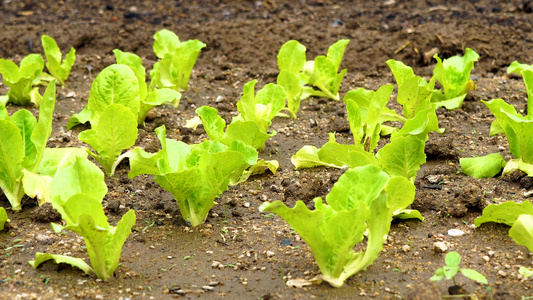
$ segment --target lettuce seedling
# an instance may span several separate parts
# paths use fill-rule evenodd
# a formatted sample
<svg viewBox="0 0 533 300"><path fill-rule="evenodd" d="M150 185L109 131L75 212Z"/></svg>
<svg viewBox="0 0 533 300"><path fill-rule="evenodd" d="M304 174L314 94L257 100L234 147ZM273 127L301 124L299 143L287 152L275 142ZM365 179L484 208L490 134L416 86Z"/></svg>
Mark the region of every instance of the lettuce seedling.
<svg viewBox="0 0 533 300"><path fill-rule="evenodd" d="M62 61L62 55L60 50L55 40L51 37L47 35L42 35L41 39L44 52L47 60L46 67L51 75L57 79L59 84L63 85L68 78L72 68L75 62L75 49L71 47L67 54L64 61Z"/></svg>
<svg viewBox="0 0 533 300"><path fill-rule="evenodd" d="M89 130L84 131L79 134L79 139L84 142L90 145L98 154L94 153L88 149L89 154L97 160L102 166L108 176L112 177L118 164L130 153L121 155L121 151L132 147L135 143L138 133L136 116L127 108L120 104L112 104L106 107L96 126Z"/></svg>
<svg viewBox="0 0 533 300"><path fill-rule="evenodd" d="M529 251L533 251L533 204L526 200L519 204L515 202L510 201L499 204L491 204L485 208L481 217L475 219L474 223L477 228L482 224L489 222L502 223L510 226L509 235L519 245L527 247Z"/></svg>
<svg viewBox="0 0 533 300"><path fill-rule="evenodd" d="M350 40L345 39L341 39L329 47L327 54L327 56L317 56L314 61L307 61L303 68L303 72L300 77L301 80L319 89L320 90L316 90L311 87L304 87L303 93L306 94L303 98L307 98L307 95L323 97L338 101L340 100L339 93L340 85L347 71L345 68L339 74L337 72L339 68L347 46Z"/></svg>
<svg viewBox="0 0 533 300"><path fill-rule="evenodd" d="M432 281L439 281L445 278L448 280L452 279L455 286L456 284L455 277L459 271L465 276L470 279L479 282L483 284L488 284L487 280L482 274L475 270L471 269L463 268L459 268L461 257L459 253L453 251L446 254L445 260L446 266L443 267L436 270L434 275L429 279Z"/></svg>
<svg viewBox="0 0 533 300"><path fill-rule="evenodd" d="M135 114L138 125L143 125L147 114L153 108L160 105L168 104L174 107L178 107L181 96L179 92L167 88L157 89L154 86L152 81L148 87L145 81L145 69L142 65L142 61L137 55L125 52L115 49L114 52L117 60L117 64L106 67L96 78L91 86L91 90L87 106L78 114L73 115L68 122L67 127L69 129L79 124L90 122L92 126L96 126L99 118L107 106L114 103L123 105L128 108Z"/></svg>
<svg viewBox="0 0 533 300"><path fill-rule="evenodd" d="M6 222L10 222L9 217L8 219L7 213L4 207L0 207L0 230L4 230L4 227Z"/></svg>
<svg viewBox="0 0 533 300"><path fill-rule="evenodd" d="M516 73L522 75L524 80L528 97L527 106L527 115L533 117L533 65L522 64L515 61L507 68L507 73Z"/></svg>
<svg viewBox="0 0 533 300"><path fill-rule="evenodd" d="M163 149L153 155L139 148L135 148L130 157L130 178L143 174L155 175L153 180L168 191L172 193L179 206L182 217L194 227L202 224L205 220L209 211L215 203L214 201L222 192L226 191L231 178L241 175L245 169L257 162L257 151L253 148L240 141L234 141L229 147L219 142L207 140L197 145L188 145L182 142L166 138L166 128L162 126L155 129Z"/></svg>
<svg viewBox="0 0 533 300"><path fill-rule="evenodd" d="M130 210L125 214L115 227L109 224L101 203L107 191L102 172L93 164L86 159L78 157L75 163L58 171L51 184L52 205L61 215L67 226L52 223L53 230L58 233L64 230L71 230L81 235L84 239L91 264L90 267L83 259L62 255L55 255L47 253L36 253L35 261L29 261L30 266L36 268L43 262L51 259L58 263L66 263L79 268L88 274L95 273L98 278L105 281L111 277L118 265L123 245L130 233L136 219L134 211Z"/></svg>
<svg viewBox="0 0 533 300"><path fill-rule="evenodd" d="M157 88L170 88L179 91L183 91L187 89L192 70L201 51L207 45L198 40L189 40L181 43L176 34L166 29L162 29L155 34L153 48L155 54L160 60L154 66L150 73L151 79Z"/></svg>
<svg viewBox="0 0 533 300"><path fill-rule="evenodd" d="M4 79L4 84L10 88L7 95L7 101L4 96L3 103L11 102L17 105L27 106L33 104L39 106L42 98L36 85L41 81L39 77L41 74L44 67L44 61L40 54L31 54L21 59L20 68L11 60L0 59L0 73Z"/></svg>
<svg viewBox="0 0 533 300"><path fill-rule="evenodd" d="M300 80L301 73L306 62L306 48L296 40L290 40L281 47L277 56L277 62L280 72L277 77L277 83L284 88L287 95L287 110L291 118L296 119L296 116L299 109L303 94L305 82Z"/></svg>
<svg viewBox="0 0 533 300"><path fill-rule="evenodd" d="M0 121L0 187L11 204L13 211L21 211L21 201L24 194L23 183L23 171L26 170L33 173L37 172L43 156L46 147L46 143L52 131L52 127L53 113L55 105L55 79L48 86L45 91L39 111L39 121L28 111L24 109L17 111L10 117L4 116Z"/></svg>
<svg viewBox="0 0 533 300"><path fill-rule="evenodd" d="M218 115L218 111L214 108L207 106L202 106L195 111L200 117L205 130L210 140L217 141L227 146L231 146L234 141L242 141L243 143L256 149L260 149L264 148L266 140L272 136L260 131L256 123L252 121L235 121L229 124L224 132L226 125L225 121ZM266 171L265 168L275 174L280 164L275 160L267 161L260 159L240 176L240 178L235 178L230 181L231 186L245 181L252 175L262 174Z"/></svg>
<svg viewBox="0 0 533 300"><path fill-rule="evenodd" d="M286 221L302 238L309 246L322 273L323 279L335 287L341 287L346 279L371 265L383 248L386 236L389 231L392 218L398 202L410 201L414 200L415 186L402 177L391 177L374 165L368 165L348 170L342 175L326 197L327 204L319 197L314 199L315 207L313 211L309 210L303 201L298 200L294 208L289 208L280 201L264 202L258 210L274 212ZM358 243L362 242L366 232L367 240L366 251L355 252L353 248Z"/></svg>
<svg viewBox="0 0 533 300"><path fill-rule="evenodd" d="M502 132L506 135L511 153L515 158L507 162L503 171L503 175L512 173L515 170L519 169L527 173L528 175L533 176L533 138L533 115L522 116L512 105L508 104L502 99L494 99L490 101L482 101L497 119L492 123L490 135L494 135Z"/></svg>
<svg viewBox="0 0 533 300"><path fill-rule="evenodd" d="M237 121L251 121L257 124L260 131L267 133L273 119L283 108L285 104L286 93L283 88L276 84L271 83L266 85L255 94L255 85L258 80L252 80L244 85L243 90L243 94L237 104L237 108L240 114L232 119L232 122ZM275 135L274 131L272 135Z"/></svg>
<svg viewBox="0 0 533 300"><path fill-rule="evenodd" d="M440 93L433 93L434 102L446 101L448 103L444 106L448 109L454 109L460 107L469 90L473 90L477 87L470 78L471 71L474 67L474 63L479 59L479 55L473 50L469 48L465 48L464 54L462 57L458 56L451 57L442 61L436 53L433 57L438 61L433 71L433 73L437 81L441 84L443 91Z"/></svg>

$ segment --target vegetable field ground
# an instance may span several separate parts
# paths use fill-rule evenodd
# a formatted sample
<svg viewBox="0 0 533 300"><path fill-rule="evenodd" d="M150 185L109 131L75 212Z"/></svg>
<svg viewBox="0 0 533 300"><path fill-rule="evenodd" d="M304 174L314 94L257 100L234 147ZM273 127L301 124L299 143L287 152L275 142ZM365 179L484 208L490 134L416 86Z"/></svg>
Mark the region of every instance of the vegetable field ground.
<svg viewBox="0 0 533 300"><path fill-rule="evenodd" d="M58 85L48 148L90 147L77 137L83 131L88 141L89 122L67 129L68 120L87 106L93 80L107 67L116 63L114 49L139 55L149 83L151 70L161 57L153 52L154 34L164 28L175 32L181 41L197 39L206 45L201 51L177 108L170 105L157 106L148 112L144 126L139 126L135 146L154 154L162 148L155 129L164 124L167 138L193 145L209 137L201 124L194 130L185 125L198 114L194 111L204 105L213 106L228 125L236 115L245 84L255 79L257 91L278 79L277 51L291 39L305 45L307 61L328 52L328 47L341 39L349 39L340 68L348 70L339 89L340 101L315 96L302 100L296 119L276 116L267 130L278 132L267 140L258 158L279 161L278 172L255 175L221 193L202 224L193 228L184 220L174 196L153 180L153 175L128 176L133 158L123 160L105 180L108 190L101 202L110 224L114 226L131 209L137 218L123 247L119 265L110 279L103 281L69 265L45 262L35 269L29 263L39 251L88 259L85 241L72 231L54 232L49 222L61 223L62 217L49 203L39 206L37 200L24 196L21 210L15 213L5 194L0 191L0 206L6 209L10 221L0 233L0 299L175 299L446 299L453 280L430 281L436 270L445 266L445 254L455 250L461 256L461 268L474 269L485 276L489 284L478 283L458 273L454 281L462 287L463 299L533 299L533 281L518 270L522 267L533 268L533 253L509 237L509 226L490 222L477 227L473 223L489 204L532 201L533 179L522 171L480 179L468 176L461 170L460 159L498 153L507 161L514 158L505 134L489 136L495 116L482 101L501 98L525 115L529 98L522 76L506 72L512 61L533 65L533 0L430 1L384 0L375 1L287 0L238 1L234 0L149 1L13 1L0 1L0 57L18 63L30 53L43 53L41 35L53 36L64 56L72 46L76 51L76 61L64 86ZM301 199L309 209L315 209L315 197L325 197L347 169L320 167L296 170L290 158L306 145L322 148L333 131L338 144L354 144L344 94L358 88L376 90L389 83L395 87L387 107L401 114L402 106L397 103L398 85L386 61L392 58L412 67L415 74L429 81L436 65L435 54L442 59L464 54L467 47L480 54L469 77L477 88L470 91L459 109L436 108L436 116L443 133L431 132L425 145L426 160L414 178L415 198L409 208L418 210L424 219L394 220L380 255L367 269L349 277L339 289L314 280L321 272L310 248L296 231L276 213L258 211L262 204L279 200L291 208ZM5 105L10 116L23 107L38 117L38 107ZM391 142L389 136L382 136L375 150ZM2 80L0 95L7 95L9 88ZM366 248L366 239L354 246L356 251ZM109 118L131 114L125 109L113 114ZM395 121L384 124L400 129L403 123ZM533 148L524 148L522 153L533 153Z"/></svg>

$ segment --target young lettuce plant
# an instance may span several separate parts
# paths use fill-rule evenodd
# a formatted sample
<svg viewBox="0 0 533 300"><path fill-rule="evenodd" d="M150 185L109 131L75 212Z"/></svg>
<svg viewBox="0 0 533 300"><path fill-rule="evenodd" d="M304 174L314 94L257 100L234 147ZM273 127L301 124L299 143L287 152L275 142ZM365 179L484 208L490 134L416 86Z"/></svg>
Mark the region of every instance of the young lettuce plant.
<svg viewBox="0 0 533 300"><path fill-rule="evenodd" d="M42 102L39 111L39 121L28 111L24 109L17 111L10 117L5 113L0 113L3 117L0 121L0 187L11 204L13 211L21 211L21 201L24 194L23 182L24 170L33 173L37 172L45 151L47 141L52 131L52 127L53 113L55 105L55 79L48 86L42 98Z"/></svg>
<svg viewBox="0 0 533 300"><path fill-rule="evenodd" d="M329 47L328 51L326 56L317 56L314 61L307 61L303 68L303 72L300 77L306 83L320 89L316 90L311 87L304 87L304 94L328 98L336 101L340 101L339 93L340 85L347 71L345 68L340 73L336 73L340 67L346 48L349 42L347 39L341 39ZM306 98L307 96L302 97Z"/></svg>
<svg viewBox="0 0 533 300"><path fill-rule="evenodd" d="M342 175L326 197L326 203L320 198L314 198L315 210L310 211L302 201L297 201L295 208L289 208L280 201L264 202L258 210L276 213L294 228L310 248L321 271L323 279L335 287L341 287L346 279L371 265L382 249L391 224L393 214L399 202L412 202L414 198L415 188L413 184L401 177L391 177L374 165L369 165L348 170ZM355 252L353 248L358 243L362 242L366 231L367 240L366 250L362 252Z"/></svg>
<svg viewBox="0 0 533 300"><path fill-rule="evenodd" d="M32 104L36 106L40 105L42 98L36 85L41 82L40 76L44 67L44 61L40 54L31 54L21 59L20 68L11 60L0 59L0 73L4 79L4 84L10 88L7 95L0 97L0 101L5 105L7 102L11 102L16 105L27 106Z"/></svg>
<svg viewBox="0 0 533 300"><path fill-rule="evenodd" d="M62 55L60 50L55 40L51 37L47 35L42 35L41 40L45 56L47 60L46 67L49 73L57 80L60 85L64 85L64 84L68 78L72 68L75 62L75 49L71 47L67 54L64 61L62 61Z"/></svg>
<svg viewBox="0 0 533 300"><path fill-rule="evenodd" d="M153 48L155 54L160 60L154 66L150 72L150 76L156 87L161 88L170 88L179 91L183 91L187 89L192 70L201 51L207 45L198 40L189 40L181 43L176 34L166 29L162 29L155 34Z"/></svg>
<svg viewBox="0 0 533 300"><path fill-rule="evenodd" d="M79 134L79 139L84 142L90 145L98 154L96 154L89 150L87 152L100 163L109 177L114 176L115 169L122 160L129 155L129 151L121 156L121 151L129 148L134 145L138 135L137 122L136 116L127 108L120 104L111 104L105 108L103 113L100 118L98 124L91 129L84 131Z"/></svg>
<svg viewBox="0 0 533 300"><path fill-rule="evenodd" d="M519 204L513 201L509 201L499 204L491 204L485 208L481 217L475 219L474 223L477 228L484 223L490 222L501 223L510 226L509 235L519 245L527 247L529 251L533 251L533 204L527 200Z"/></svg>
<svg viewBox="0 0 533 300"><path fill-rule="evenodd" d="M447 59L441 60L437 53L433 57L438 61L433 71L434 76L441 85L443 90L433 94L434 102L447 102L444 106L448 109L454 109L460 107L469 90L473 90L477 87L470 78L471 71L474 67L474 63L479 59L479 55L473 50L469 48L465 48L464 54L462 57L458 56L454 56Z"/></svg>
<svg viewBox="0 0 533 300"><path fill-rule="evenodd" d="M287 95L287 110L291 118L296 119L299 109L301 100L302 100L305 82L300 80L301 73L306 62L306 48L296 40L292 40L287 42L281 47L277 56L277 62L280 72L277 77L277 83L284 88Z"/></svg>
<svg viewBox="0 0 533 300"><path fill-rule="evenodd" d="M129 159L131 168L129 175L130 178L143 174L155 175L153 180L166 190L173 194L179 206L182 217L194 227L202 224L205 220L209 211L215 203L214 199L227 190L231 178L241 175L244 170L257 162L257 151L253 148L240 141L233 141L229 147L219 142L207 140L197 145L188 145L182 142L166 138L166 128L162 126L155 129L163 149L153 155L135 147Z"/></svg>
<svg viewBox="0 0 533 300"><path fill-rule="evenodd" d="M118 223L116 227L109 224L101 203L107 191L104 176L99 168L84 158L77 157L75 163L58 171L51 183L50 190L53 206L61 215L67 226L52 223L53 230L58 233L64 230L71 230L82 236L85 242L91 265L90 267L83 259L62 255L56 255L48 253L36 253L35 261L28 261L33 268L37 268L42 263L51 259L58 263L66 263L83 270L86 274L95 273L98 278L104 281L112 277L115 270L118 266L123 245L131 232L131 228L135 225L136 216L133 210L129 210Z"/></svg>
<svg viewBox="0 0 533 300"><path fill-rule="evenodd" d="M223 118L218 115L218 111L214 108L207 106L202 106L195 111L200 117L205 130L210 140L217 141L227 146L231 146L234 141L242 141L243 143L256 149L264 148L265 142L272 135L260 131L258 125L252 121L242 121L238 120L230 123L226 129L226 124ZM267 161L261 158L238 178L233 178L230 182L231 186L246 181L251 175L263 174L268 168L274 175L279 167L278 161L274 160Z"/></svg>
<svg viewBox="0 0 533 300"><path fill-rule="evenodd" d="M138 125L144 125L144 121L150 109L163 104L168 104L174 107L178 107L181 96L179 92L167 88L155 89L153 80L148 87L145 81L145 70L142 64L142 60L135 54L120 51L116 49L114 52L118 63L107 67L96 77L91 87L91 90L87 106L78 114L73 115L68 122L67 127L69 129L79 124L90 122L92 126L96 126L98 122L99 117L108 105L115 104L121 104L130 109L135 114Z"/></svg>

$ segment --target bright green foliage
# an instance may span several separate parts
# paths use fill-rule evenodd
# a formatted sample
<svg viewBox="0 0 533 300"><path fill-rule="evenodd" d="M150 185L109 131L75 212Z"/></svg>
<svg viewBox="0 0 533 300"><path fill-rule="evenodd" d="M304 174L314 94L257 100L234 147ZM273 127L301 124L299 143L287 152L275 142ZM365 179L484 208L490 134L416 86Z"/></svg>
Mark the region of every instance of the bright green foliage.
<svg viewBox="0 0 533 300"><path fill-rule="evenodd" d="M52 227L55 232L59 232L63 230L72 230L84 238L91 263L91 267L81 259L60 255L54 255L46 253L36 253L36 260L28 262L36 269L43 261L52 259L58 263L66 263L79 268L88 274L94 272L99 279L106 280L110 278L118 266L123 244L131 232L131 229L135 223L135 214L133 210L128 211L115 227L108 224L101 202L107 191L102 172L86 159L77 157L75 163L58 171L51 184L52 205L59 212L66 223L65 227L52 223Z"/></svg>
<svg viewBox="0 0 533 300"><path fill-rule="evenodd" d="M480 157L468 158L461 158L460 163L462 171L467 175L477 178L489 178L493 177L500 172L503 167L505 167L506 163L501 154L497 153L493 153L488 155Z"/></svg>
<svg viewBox="0 0 533 300"><path fill-rule="evenodd" d="M533 214L521 214L517 219L509 231L509 236L519 245L527 247L530 252L533 251Z"/></svg>
<svg viewBox="0 0 533 300"><path fill-rule="evenodd" d="M67 127L69 129L79 124L90 122L93 127L97 126L100 116L107 107L112 104L121 104L127 108L135 115L138 125L144 125L144 121L150 109L160 105L167 104L177 107L181 98L181 94L174 90L165 88L161 89L156 89L152 83L148 87L145 81L145 70L139 57L135 54L114 50L115 55L117 60L117 64L106 67L93 81L87 106L78 114L73 115L68 122Z"/></svg>
<svg viewBox="0 0 533 300"><path fill-rule="evenodd" d="M494 99L488 102L481 100L490 110L497 119L491 124L491 135L504 132L508 140L510 151L515 158L508 161L503 171L503 175L511 173L518 168L533 177L533 116L529 115L523 116L517 112L515 108L501 99Z"/></svg>
<svg viewBox="0 0 533 300"><path fill-rule="evenodd" d="M21 200L24 194L23 183L23 170L33 173L37 172L45 150L46 144L52 130L52 125L53 113L55 105L55 79L48 86L44 94L39 113L39 121L28 111L23 109L16 112L10 117L5 119L0 119L0 187L10 202L12 206L13 211L20 211L21 207Z"/></svg>
<svg viewBox="0 0 533 300"><path fill-rule="evenodd" d="M27 106L33 104L39 106L42 98L38 91L38 87L33 87L40 82L39 75L41 75L44 65L44 61L40 54L31 54L25 57L24 57L20 64L20 68L11 60L0 59L0 73L3 78L4 84L10 88L7 95L9 100L3 100L4 104L7 102L11 102L17 105Z"/></svg>
<svg viewBox="0 0 533 300"><path fill-rule="evenodd" d="M189 40L181 43L178 36L166 29L162 29L155 34L153 48L155 54L160 60L154 66L150 73L151 79L157 88L170 88L177 91L183 91L187 89L188 83L194 66L200 52L207 45L197 40Z"/></svg>
<svg viewBox="0 0 533 300"><path fill-rule="evenodd" d="M405 196L394 192L411 183L402 178L393 180L376 166L368 165L348 170L339 179L326 198L327 205L321 198L314 198L315 210L310 211L302 201L297 201L295 208L289 208L280 201L266 202L259 207L260 211L268 211L276 213L286 221L302 238L309 246L322 273L322 278L335 287L341 287L346 279L371 265L383 248L383 244L390 228L394 208L397 201L402 202ZM366 250L362 252L355 252L353 247L364 239L365 231L368 240ZM413 185L407 197L414 197L414 185Z"/></svg>
<svg viewBox="0 0 533 300"><path fill-rule="evenodd" d="M140 95L138 79L130 67L120 64L115 64L109 66L102 70L92 83L87 106L78 114L73 115L70 119L67 126L68 129L78 124L90 121L92 127L96 127L100 118L107 106L114 104L121 104L129 109L135 115L139 114L140 106Z"/></svg>
<svg viewBox="0 0 533 300"><path fill-rule="evenodd" d="M281 47L277 57L277 61L280 72L277 78L277 83L282 86L287 94L287 109L291 118L295 119L300 106L300 103L302 99L305 82L300 81L300 75L306 62L306 48L296 40L290 40Z"/></svg>
<svg viewBox="0 0 533 300"><path fill-rule="evenodd" d="M344 53L349 42L347 39L341 39L329 47L327 54L327 56L317 56L314 61L307 61L303 68L303 72L300 77L302 81L319 89L318 91L308 86L304 87L304 99L307 95L325 97L336 101L340 101L339 93L340 85L347 71L345 68L339 73L337 73L340 67Z"/></svg>
<svg viewBox="0 0 533 300"><path fill-rule="evenodd" d="M230 145L235 141L241 141L250 146L256 149L263 149L265 146L265 142L275 133L269 134L260 130L258 125L253 121L249 121L235 120L226 127L226 122L218 115L218 111L214 108L207 106L202 106L195 111L200 116L204 128L208 136L211 140L218 141L228 146Z"/></svg>
<svg viewBox="0 0 533 300"><path fill-rule="evenodd" d="M383 170L385 170L390 176L401 176L409 180L414 183L417 173L420 168L420 166L426 162L426 156L424 151L425 145L425 141L421 140L417 137L412 135L405 135L396 137L377 152L376 156Z"/></svg>
<svg viewBox="0 0 533 300"><path fill-rule="evenodd" d="M446 254L445 260L446 266L443 267L436 270L434 275L429 279L432 281L439 281L445 278L448 280L451 278L456 286L455 277L459 270L462 274L470 279L478 282L484 284L488 284L487 279L481 274L473 269L459 268L461 257L459 253L453 251Z"/></svg>
<svg viewBox="0 0 533 300"><path fill-rule="evenodd" d="M0 207L0 230L4 230L5 223L11 221L8 218L7 213L4 207Z"/></svg>
<svg viewBox="0 0 533 300"><path fill-rule="evenodd" d="M391 59L386 62L393 74L398 85L398 90L397 101L403 108L403 114L406 118L411 119L415 117L419 112L428 109L434 104L436 107L443 106L449 109L458 108L454 106L450 106L451 103L446 101L435 103L431 102L435 84L435 77L432 77L429 83L423 78L414 75L412 68L399 61Z"/></svg>
<svg viewBox="0 0 533 300"><path fill-rule="evenodd" d="M491 222L502 223L510 226L509 235L517 244L527 247L529 251L533 251L533 204L526 200L519 204L512 201L505 202L501 204L491 204L485 208L481 217L475 219L474 222L477 228L484 223Z"/></svg>
<svg viewBox="0 0 533 300"><path fill-rule="evenodd" d="M116 168L125 156L121 155L121 151L132 147L135 143L138 133L136 116L127 108L120 104L112 104L106 107L97 125L91 129L84 131L79 134L79 139L84 142L90 145L98 154L96 154L89 150L89 154L95 158L102 166L109 177L113 176Z"/></svg>
<svg viewBox="0 0 533 300"><path fill-rule="evenodd" d="M519 204L512 201L508 201L500 204L492 204L486 207L483 211L482 216L475 219L474 222L475 226L478 227L483 223L492 222L505 224L509 226L512 226L520 215L525 214L533 215L533 204L528 201L524 201Z"/></svg>
<svg viewBox="0 0 533 300"><path fill-rule="evenodd" d="M443 89L442 94L435 93L433 95L437 102L445 101L449 104L442 105L449 109L454 109L460 107L469 90L474 90L476 87L473 81L469 79L471 71L474 67L474 63L479 59L479 55L473 50L469 48L465 48L464 54L462 57L458 56L451 57L442 61L436 53L433 57L438 61L433 71L434 76L441 85Z"/></svg>
<svg viewBox="0 0 533 300"><path fill-rule="evenodd" d="M521 64L515 61L508 67L507 73L517 73L523 75L524 81L526 87L528 98L528 102L527 109L528 107L527 116L533 116L533 65Z"/></svg>
<svg viewBox="0 0 533 300"><path fill-rule="evenodd" d="M239 115L233 118L232 123L239 121L251 121L255 123L261 132L268 133L268 129L272 122L272 119L282 110L285 105L285 99L287 95L282 87L276 84L271 83L266 85L255 94L255 85L258 80L252 80L244 85L243 90L243 94L237 104L237 108L240 113ZM271 136L275 135L274 131Z"/></svg>
<svg viewBox="0 0 533 300"><path fill-rule="evenodd" d="M219 142L207 140L197 145L189 145L185 143L165 138L166 130L164 126L155 129L162 146L161 150L153 155L139 148L134 149L130 157L131 170L129 174L130 178L143 174L155 175L154 180L166 190L172 193L179 206L183 218L194 227L202 224L211 208L215 204L214 200L223 192L227 190L230 179L240 175L247 168L257 162L257 151L253 148L240 141L234 141L229 147Z"/></svg>
<svg viewBox="0 0 533 300"><path fill-rule="evenodd" d="M181 95L178 91L167 88L161 88L159 89L155 88L155 83L152 79L148 87L146 83L146 74L145 69L142 65L142 60L136 55L131 53L123 52L115 48L114 53L118 64L126 65L131 68L137 78L139 86L139 94L140 106L137 121L139 125L144 125L144 121L149 111L156 106L165 105L170 105L176 109L180 103Z"/></svg>
<svg viewBox="0 0 533 300"><path fill-rule="evenodd" d="M41 39L44 52L47 60L46 67L51 75L57 79L59 84L63 85L68 78L72 68L75 62L75 49L71 47L64 60L62 63L62 55L60 50L55 40L51 37L47 35L42 35Z"/></svg>

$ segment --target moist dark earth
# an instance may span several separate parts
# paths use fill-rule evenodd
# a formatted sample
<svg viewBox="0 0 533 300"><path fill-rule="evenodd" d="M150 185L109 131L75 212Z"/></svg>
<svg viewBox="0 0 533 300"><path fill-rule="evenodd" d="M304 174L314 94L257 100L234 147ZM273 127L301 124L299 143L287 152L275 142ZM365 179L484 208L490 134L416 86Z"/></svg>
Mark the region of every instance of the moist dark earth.
<svg viewBox="0 0 533 300"><path fill-rule="evenodd" d="M149 71L157 59L152 50L153 34L164 27L173 31L183 40L198 39L207 44L199 56L191 80L178 108L156 107L144 129L140 129L136 145L154 153L160 146L153 130L164 123L168 137L190 143L198 143L207 137L201 127L194 131L184 127L186 121L196 115L194 110L203 105L213 106L229 121L237 110L235 105L246 82L257 78L258 88L277 79L276 55L281 45L294 38L307 47L307 60L326 53L328 46L342 38L350 39L341 67L349 70L340 89L341 98L349 90L362 87L375 90L385 83L396 83L384 61L393 58L413 67L415 74L429 78L435 64L433 53L445 58L462 53L467 46L481 55L471 76L477 85L460 108L450 112L440 107L437 112L444 134L432 133L426 147L427 163L423 165L416 179L417 192L412 208L419 210L425 218L424 222L413 220L393 223L385 248L373 265L347 280L343 288L333 288L326 283L302 288L289 287L284 283L295 278L312 278L320 273L309 249L296 233L278 216L259 212L258 208L263 201L281 200L291 207L298 199L311 204L313 198L326 195L343 171L326 168L295 170L289 158L304 145L322 146L327 140L329 132L336 132L338 142L349 142L350 134L344 103L313 97L304 101L297 119L275 118L271 128L279 133L269 140L260 157L279 160L280 168L276 174L256 176L222 194L203 225L193 229L186 226L172 196L146 176L128 179L128 161L120 165L115 176L106 180L109 190L103 204L111 223L116 223L128 209L135 209L137 222L123 249L121 263L112 279L104 283L69 266L46 263L34 271L26 261L34 259L35 252L47 252L87 258L82 239L73 233L54 234L49 223L60 219L48 204L38 208L35 199L25 198L22 212L14 213L4 195L0 193L0 205L6 208L11 222L0 236L1 259L0 264L0 299L166 299L176 298L237 299L440 299L447 294L452 281L430 282L429 277L444 264L444 254L434 251L434 242L443 241L462 256L462 267L475 269L487 277L490 285L477 284L459 274L456 279L467 299L526 299L533 294L531 281L518 274L519 266L533 267L533 256L526 248L515 244L508 236L508 226L490 223L474 229L473 222L487 204L508 201L530 201L523 195L533 186L533 181L523 174L478 180L460 172L459 159L499 152L507 159L511 158L505 136L489 136L490 124L494 118L480 100L503 98L520 110L526 109L527 96L522 78L506 75L506 68L512 61L533 64L532 14L533 2L520 0L502 1L330 1L326 0L296 1L267 0L261 1L19 1L3 0L0 4L0 57L18 62L29 53L42 53L40 38L43 33L54 37L64 53L72 46L77 50L77 60L66 86L58 89L53 131L47 147L88 147L76 137L88 127L79 126L67 131L68 118L86 105L92 80L102 69L115 62L112 50L118 49L138 54ZM448 229L460 229L467 234L457 237L448 236ZM400 112L394 93L389 106ZM7 94L7 87L0 85L0 94ZM21 108L8 104L11 113ZM27 106L35 115L39 110Z"/></svg>

